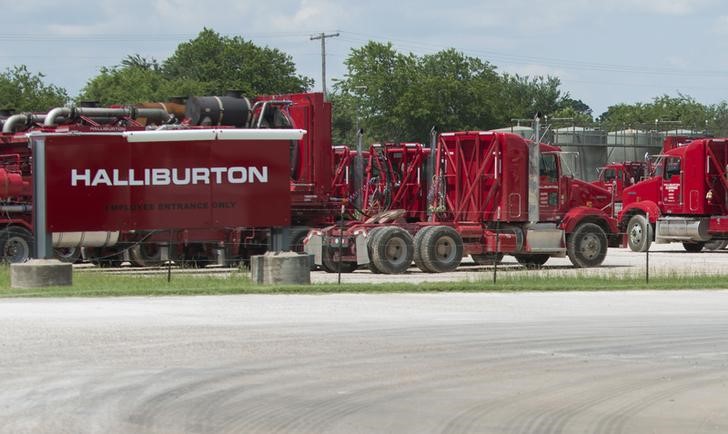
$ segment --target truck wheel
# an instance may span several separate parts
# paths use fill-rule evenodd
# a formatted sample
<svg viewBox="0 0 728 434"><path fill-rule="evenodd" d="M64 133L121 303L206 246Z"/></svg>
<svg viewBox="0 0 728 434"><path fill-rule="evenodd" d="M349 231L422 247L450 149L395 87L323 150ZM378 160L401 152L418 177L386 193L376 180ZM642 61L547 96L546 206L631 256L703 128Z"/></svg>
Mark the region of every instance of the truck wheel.
<svg viewBox="0 0 728 434"><path fill-rule="evenodd" d="M704 245L704 249L713 251L717 250L721 250L725 248L728 244L728 240L711 240L713 241L706 242Z"/></svg>
<svg viewBox="0 0 728 434"><path fill-rule="evenodd" d="M22 227L6 227L0 231L0 251L2 261L8 263L22 263L27 261L31 258L32 254L33 237L30 231Z"/></svg>
<svg viewBox="0 0 728 434"><path fill-rule="evenodd" d="M545 254L517 254L519 255L514 255L518 263L530 269L536 269L541 267L547 262L551 255Z"/></svg>
<svg viewBox="0 0 728 434"><path fill-rule="evenodd" d="M692 253L697 253L701 251L705 245L705 243L703 242L682 242L683 246L686 251Z"/></svg>
<svg viewBox="0 0 728 434"><path fill-rule="evenodd" d="M337 247L329 248L324 249L322 253L322 269L329 273L338 273L341 267L341 273L352 273L358 268L358 264L355 262L351 262L345 261L341 262L336 259L335 256L337 252Z"/></svg>
<svg viewBox="0 0 728 434"><path fill-rule="evenodd" d="M367 246L368 256L370 261L368 267L372 273L381 274L384 272L378 268L372 259L373 257L374 246L375 246L377 242L376 237L381 231L385 227L375 227L368 232L367 237Z"/></svg>
<svg viewBox="0 0 728 434"><path fill-rule="evenodd" d="M461 264L463 253L463 242L459 233L454 229L448 226L433 226L422 237L420 241L419 254L425 267L433 272L438 273L454 271Z"/></svg>
<svg viewBox="0 0 728 434"><path fill-rule="evenodd" d="M572 233L567 242L567 253L573 265L580 268L594 267L600 265L605 259L608 247L606 235L601 227L593 223L585 223L578 226L576 230Z"/></svg>
<svg viewBox="0 0 728 434"><path fill-rule="evenodd" d="M66 263L75 263L79 260L81 255L81 251L80 247L64 247L60 248L54 248L54 257L60 261Z"/></svg>
<svg viewBox="0 0 728 434"><path fill-rule="evenodd" d="M100 267L119 267L123 262L123 254L118 247L107 247L105 248L99 247L93 248L86 248L86 256L91 263Z"/></svg>
<svg viewBox="0 0 728 434"><path fill-rule="evenodd" d="M131 247L129 250L129 260L133 266L142 267L152 267L161 266L163 262L161 259L161 247L155 243L149 243L139 242Z"/></svg>
<svg viewBox="0 0 728 434"><path fill-rule="evenodd" d="M493 265L497 263L500 264L504 256L503 252L496 255L495 253L490 253L488 254L472 254L471 257L477 265Z"/></svg>
<svg viewBox="0 0 728 434"><path fill-rule="evenodd" d="M422 252L424 251L423 243L423 239L426 233L430 230L434 228L434 226L428 226L421 229L415 234L414 241L414 254L413 256L415 265L423 272L432 273L437 272L429 267L429 263L425 262L422 256Z"/></svg>
<svg viewBox="0 0 728 434"><path fill-rule="evenodd" d="M652 242L652 226L644 215L637 214L630 219L627 226L628 244L630 249L635 252L646 252L649 248Z"/></svg>
<svg viewBox="0 0 728 434"><path fill-rule="evenodd" d="M403 229L395 226L389 226L381 229L375 236L373 242L371 260L376 269L385 274L397 274L405 272L412 262L414 250L413 240L410 234Z"/></svg>

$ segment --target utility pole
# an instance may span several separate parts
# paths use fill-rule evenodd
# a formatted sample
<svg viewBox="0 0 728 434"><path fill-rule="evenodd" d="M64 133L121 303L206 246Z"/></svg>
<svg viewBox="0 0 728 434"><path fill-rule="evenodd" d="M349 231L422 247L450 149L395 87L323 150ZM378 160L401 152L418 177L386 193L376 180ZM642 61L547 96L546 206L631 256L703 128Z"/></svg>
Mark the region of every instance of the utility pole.
<svg viewBox="0 0 728 434"><path fill-rule="evenodd" d="M309 40L321 40L322 69L322 88L325 101L327 99L326 82L326 53L325 42L326 38L337 37L339 36L339 32L330 34L321 33L316 36L311 36Z"/></svg>

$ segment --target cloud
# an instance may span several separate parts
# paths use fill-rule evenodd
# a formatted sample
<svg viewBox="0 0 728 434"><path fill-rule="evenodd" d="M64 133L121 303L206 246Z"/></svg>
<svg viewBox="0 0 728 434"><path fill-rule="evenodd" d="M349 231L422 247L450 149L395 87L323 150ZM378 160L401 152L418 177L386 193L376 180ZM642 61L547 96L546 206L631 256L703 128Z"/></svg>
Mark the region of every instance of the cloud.
<svg viewBox="0 0 728 434"><path fill-rule="evenodd" d="M703 10L708 9L720 4L714 0L613 0L610 2L606 2L606 7L628 12L629 11L661 15L682 16L691 15Z"/></svg>

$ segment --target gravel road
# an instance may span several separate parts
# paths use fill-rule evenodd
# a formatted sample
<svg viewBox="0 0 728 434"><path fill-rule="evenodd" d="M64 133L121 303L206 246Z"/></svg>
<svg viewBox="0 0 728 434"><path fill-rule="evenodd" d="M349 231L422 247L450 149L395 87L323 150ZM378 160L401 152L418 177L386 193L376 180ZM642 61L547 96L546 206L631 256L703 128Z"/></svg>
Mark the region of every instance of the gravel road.
<svg viewBox="0 0 728 434"><path fill-rule="evenodd" d="M24 299L0 301L0 433L209 433L213 432L288 433L682 433L728 433L728 291L694 291L662 292L623 292L482 294L429 294L183 297L82 299Z"/></svg>

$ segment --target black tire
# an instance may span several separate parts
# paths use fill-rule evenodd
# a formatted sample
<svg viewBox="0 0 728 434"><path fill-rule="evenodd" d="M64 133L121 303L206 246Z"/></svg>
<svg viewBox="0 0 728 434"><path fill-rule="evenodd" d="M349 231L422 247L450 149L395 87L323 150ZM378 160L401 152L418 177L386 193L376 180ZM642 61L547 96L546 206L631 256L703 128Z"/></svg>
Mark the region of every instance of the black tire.
<svg viewBox="0 0 728 434"><path fill-rule="evenodd" d="M358 264L355 262L347 262L349 261L340 262L335 258L338 252L336 247L323 248L322 255L322 264L321 268L328 273L338 273L340 268L342 273L352 273L358 268Z"/></svg>
<svg viewBox="0 0 728 434"><path fill-rule="evenodd" d="M140 242L129 248L129 260L133 266L142 267L154 267L161 266L164 262L162 259L162 250L160 245L155 243L150 243Z"/></svg>
<svg viewBox="0 0 728 434"><path fill-rule="evenodd" d="M4 228L0 230L0 253L2 262L9 263L22 263L28 261L33 255L33 236L30 231L22 227L16 226Z"/></svg>
<svg viewBox="0 0 728 434"><path fill-rule="evenodd" d="M721 250L725 248L728 244L728 240L712 240L710 241L705 243L704 245L704 249L714 251Z"/></svg>
<svg viewBox="0 0 728 434"><path fill-rule="evenodd" d="M702 251L705 245L705 242L682 242L683 246L686 251L692 253L697 253Z"/></svg>
<svg viewBox="0 0 728 434"><path fill-rule="evenodd" d="M575 231L570 235L567 241L567 253L573 265L579 268L595 267L600 265L604 260L606 256L608 247L608 243L606 235L603 229L599 226L593 223L583 223L577 227Z"/></svg>
<svg viewBox="0 0 728 434"><path fill-rule="evenodd" d="M54 248L54 257L60 261L66 263L70 263L72 264L78 262L81 256L81 247L63 247L61 248Z"/></svg>
<svg viewBox="0 0 728 434"><path fill-rule="evenodd" d="M404 273L412 263L414 252L413 240L410 234L402 228L394 226L389 226L381 229L374 237L372 245L371 260L373 264L374 268L385 274L397 274Z"/></svg>
<svg viewBox="0 0 728 434"><path fill-rule="evenodd" d="M490 253L488 254L472 254L471 257L477 265L491 265L500 264L505 254L501 253L496 254L494 253Z"/></svg>
<svg viewBox="0 0 728 434"><path fill-rule="evenodd" d="M425 262L422 256L422 253L424 249L423 244L423 239L426 233L434 228L434 226L428 226L419 230L415 235L413 242L414 246L414 250L413 259L415 264L421 271L434 274L435 270L429 268L429 263Z"/></svg>
<svg viewBox="0 0 728 434"><path fill-rule="evenodd" d="M384 227L375 227L368 232L367 237L367 249L369 260L368 267L372 273L380 274L384 272L376 266L373 260L373 254L374 246L377 241L376 238L381 231Z"/></svg>
<svg viewBox="0 0 728 434"><path fill-rule="evenodd" d="M93 264L103 268L112 267L119 267L123 262L123 254L115 247L108 248L86 248L86 258Z"/></svg>
<svg viewBox="0 0 728 434"><path fill-rule="evenodd" d="M542 267L549 259L551 255L545 254L518 254L514 256L518 263L530 269L537 269Z"/></svg>
<svg viewBox="0 0 728 434"><path fill-rule="evenodd" d="M454 229L448 226L433 226L421 237L419 248L419 254L426 269L432 272L438 273L454 271L461 264L463 253L463 242L459 233Z"/></svg>
<svg viewBox="0 0 728 434"><path fill-rule="evenodd" d="M627 227L627 231L628 245L631 250L635 252L645 252L649 249L653 239L653 233L652 226L644 215L638 214L630 218Z"/></svg>

